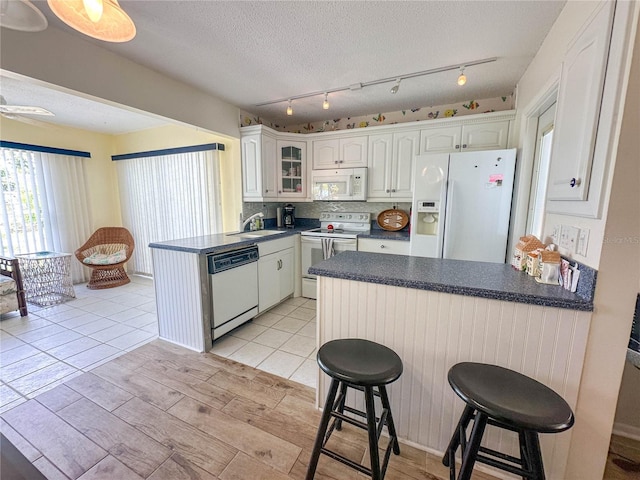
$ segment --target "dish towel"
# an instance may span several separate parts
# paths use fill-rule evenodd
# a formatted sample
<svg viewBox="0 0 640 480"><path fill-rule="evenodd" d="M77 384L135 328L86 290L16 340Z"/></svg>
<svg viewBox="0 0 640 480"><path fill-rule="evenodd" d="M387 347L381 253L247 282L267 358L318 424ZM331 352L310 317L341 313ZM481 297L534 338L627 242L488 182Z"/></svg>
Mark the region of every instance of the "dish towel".
<svg viewBox="0 0 640 480"><path fill-rule="evenodd" d="M333 245L334 239L330 238L321 238L322 249L323 255L323 259L327 259L331 257L335 254Z"/></svg>

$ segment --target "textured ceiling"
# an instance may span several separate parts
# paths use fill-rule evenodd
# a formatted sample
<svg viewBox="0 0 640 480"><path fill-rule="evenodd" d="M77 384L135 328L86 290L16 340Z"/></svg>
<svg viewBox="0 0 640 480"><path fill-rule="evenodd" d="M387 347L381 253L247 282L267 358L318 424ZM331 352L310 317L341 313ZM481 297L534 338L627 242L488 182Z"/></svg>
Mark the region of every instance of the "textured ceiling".
<svg viewBox="0 0 640 480"><path fill-rule="evenodd" d="M259 1L119 1L136 24L137 36L126 44L111 44L89 39L67 27L52 14L44 0L34 2L48 18L50 27L63 29L139 63L225 100L245 110L277 123L299 123L458 102L511 94L564 5L564 1ZM456 85L457 70L402 81L398 94L390 94L391 83L330 94L331 110L322 110L323 95L293 102L294 117L285 116L286 102L260 107L256 104L312 92L332 89L497 56L497 62L467 68L468 83L463 88Z"/></svg>

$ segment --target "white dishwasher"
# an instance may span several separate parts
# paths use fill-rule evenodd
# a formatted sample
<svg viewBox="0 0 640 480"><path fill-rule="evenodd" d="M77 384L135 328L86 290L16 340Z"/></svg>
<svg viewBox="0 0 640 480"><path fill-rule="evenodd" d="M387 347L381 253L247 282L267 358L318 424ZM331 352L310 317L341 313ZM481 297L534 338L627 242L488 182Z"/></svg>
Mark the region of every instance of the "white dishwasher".
<svg viewBox="0 0 640 480"><path fill-rule="evenodd" d="M258 275L257 262L259 255L257 245L244 248L210 255L207 257L211 288L212 308L212 340L216 339L256 316L258 312Z"/></svg>

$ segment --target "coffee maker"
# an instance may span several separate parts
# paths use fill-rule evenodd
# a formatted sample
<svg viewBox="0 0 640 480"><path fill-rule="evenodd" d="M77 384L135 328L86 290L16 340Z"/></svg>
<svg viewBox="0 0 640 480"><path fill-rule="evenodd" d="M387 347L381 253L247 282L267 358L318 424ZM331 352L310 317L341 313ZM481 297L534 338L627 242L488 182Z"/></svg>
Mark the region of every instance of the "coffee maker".
<svg viewBox="0 0 640 480"><path fill-rule="evenodd" d="M291 204L286 204L283 209L283 223L286 228L294 228L295 224L295 219L294 215L295 207Z"/></svg>

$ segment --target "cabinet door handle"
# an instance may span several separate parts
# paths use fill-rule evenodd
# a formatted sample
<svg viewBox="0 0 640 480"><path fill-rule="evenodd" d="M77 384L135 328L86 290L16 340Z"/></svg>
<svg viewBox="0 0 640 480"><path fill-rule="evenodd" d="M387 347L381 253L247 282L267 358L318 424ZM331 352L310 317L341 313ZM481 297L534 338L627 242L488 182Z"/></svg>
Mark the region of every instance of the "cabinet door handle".
<svg viewBox="0 0 640 480"><path fill-rule="evenodd" d="M385 247L385 245L381 244L380 247L382 249L386 248Z"/></svg>
<svg viewBox="0 0 640 480"><path fill-rule="evenodd" d="M390 190L388 189L386 189L386 193L390 193Z"/></svg>
<svg viewBox="0 0 640 480"><path fill-rule="evenodd" d="M463 148L467 148L467 144L463 144L462 146Z"/></svg>
<svg viewBox="0 0 640 480"><path fill-rule="evenodd" d="M334 163L337 164L340 162L337 160L335 160Z"/></svg>
<svg viewBox="0 0 640 480"><path fill-rule="evenodd" d="M574 178L576 177L569 179L563 179L555 181L554 180L554 185L565 185L568 183L571 188L573 188L577 186L580 186L581 182L581 178Z"/></svg>
<svg viewBox="0 0 640 480"><path fill-rule="evenodd" d="M391 192L394 193L396 192L396 189L392 189Z"/></svg>
<svg viewBox="0 0 640 480"><path fill-rule="evenodd" d="M455 145L455 149L459 149L460 147L459 143L458 145Z"/></svg>

